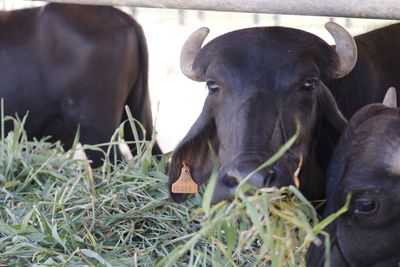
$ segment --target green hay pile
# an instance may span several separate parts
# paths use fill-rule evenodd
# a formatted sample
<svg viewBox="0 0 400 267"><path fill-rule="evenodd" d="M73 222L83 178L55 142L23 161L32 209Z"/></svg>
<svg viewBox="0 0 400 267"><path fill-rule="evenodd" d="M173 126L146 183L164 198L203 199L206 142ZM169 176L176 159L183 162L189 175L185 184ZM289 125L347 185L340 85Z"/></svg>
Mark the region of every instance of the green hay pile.
<svg viewBox="0 0 400 267"><path fill-rule="evenodd" d="M150 155L152 142L137 141L139 155L130 160L113 164L107 159L101 168L92 170L86 162L72 159L73 151L65 152L59 143L51 144L44 141L28 141L23 128L23 122L7 117L0 121L11 120L14 124L14 131L7 134L2 132L0 147L0 266L18 265L53 266L264 266L303 266L306 249L313 240L318 242L316 235L333 218L319 223L314 209L294 187L275 189L264 189L251 196L245 196L249 186L242 184L233 202L223 202L214 206L209 206L216 176L214 172L207 187L188 201L180 205L173 203L168 197L165 172L167 156L159 160ZM112 140L107 146L83 146L87 149L105 150L105 158L115 146L117 137L121 132L118 128ZM283 152L289 147L289 143L279 152Z"/></svg>

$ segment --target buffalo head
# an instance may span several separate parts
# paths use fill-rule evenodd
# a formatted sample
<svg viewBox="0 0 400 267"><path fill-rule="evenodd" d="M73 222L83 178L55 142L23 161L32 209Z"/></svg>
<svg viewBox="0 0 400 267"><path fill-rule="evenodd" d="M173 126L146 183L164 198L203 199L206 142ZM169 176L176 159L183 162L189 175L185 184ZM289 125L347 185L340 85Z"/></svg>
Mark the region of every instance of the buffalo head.
<svg viewBox="0 0 400 267"><path fill-rule="evenodd" d="M327 161L331 151L321 151L337 139L346 122L338 108L332 95L325 85L324 81L340 78L350 72L355 65L357 54L354 39L341 27L334 23L329 23L325 26L335 39L336 47L332 47L315 35L300 30L281 27L266 27L243 29L220 36L202 47L203 42L209 32L208 28L201 28L193 33L184 44L181 54L181 69L186 76L195 81L206 82L209 92L200 116L174 152L169 167L169 187L177 180L184 160L191 168L194 179L199 185L209 177L213 165L210 159L210 147L217 153L221 166L218 176L213 202L232 198L239 180L245 177L274 154L295 132L297 123L301 124L301 133L293 147L275 164L252 175L247 182L258 188L269 186L281 186L293 184L293 175L301 159L305 160L300 176L300 183L304 191L311 191L318 187L322 189L316 195L308 194L310 198L319 198L324 187L324 180L320 177L324 172L324 168L319 161ZM171 193L172 198L178 202L183 201L187 195ZM318 135L320 140L312 141Z"/></svg>
<svg viewBox="0 0 400 267"><path fill-rule="evenodd" d="M384 104L371 104L359 110L351 119L334 152L328 173L328 200L324 216L328 216L343 206L347 195L352 194L349 210L328 226L327 231L330 235L331 247L331 259L330 266L334 267L345 266L397 266L400 262L400 155L400 109L396 109L396 96L390 97L395 91L391 89L385 98ZM312 245L307 256L308 267L324 266L324 247Z"/></svg>

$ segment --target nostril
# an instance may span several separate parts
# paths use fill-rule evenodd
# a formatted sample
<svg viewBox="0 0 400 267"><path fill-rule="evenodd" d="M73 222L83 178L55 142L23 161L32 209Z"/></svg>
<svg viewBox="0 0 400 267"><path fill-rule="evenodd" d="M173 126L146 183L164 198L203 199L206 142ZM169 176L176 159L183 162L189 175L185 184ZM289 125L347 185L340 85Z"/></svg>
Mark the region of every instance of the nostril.
<svg viewBox="0 0 400 267"><path fill-rule="evenodd" d="M274 167L268 170L264 180L264 185L267 186L271 185L271 184L275 179L277 175L277 172L275 168Z"/></svg>
<svg viewBox="0 0 400 267"><path fill-rule="evenodd" d="M222 180L224 185L231 188L236 187L238 184L238 182L236 178L232 176L225 176Z"/></svg>

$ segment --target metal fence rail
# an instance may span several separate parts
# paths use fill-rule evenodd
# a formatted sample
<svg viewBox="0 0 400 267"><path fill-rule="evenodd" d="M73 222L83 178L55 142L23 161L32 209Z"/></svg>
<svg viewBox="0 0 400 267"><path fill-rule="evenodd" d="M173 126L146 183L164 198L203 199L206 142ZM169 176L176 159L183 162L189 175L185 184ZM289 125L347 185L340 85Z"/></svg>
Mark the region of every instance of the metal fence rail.
<svg viewBox="0 0 400 267"><path fill-rule="evenodd" d="M258 13L277 14L287 14L306 15L340 17L370 18L383 19L400 19L400 7L399 0L337 0L333 1L327 0L45 0L49 2L78 3L85 4L123 6L164 8L204 10L242 12Z"/></svg>

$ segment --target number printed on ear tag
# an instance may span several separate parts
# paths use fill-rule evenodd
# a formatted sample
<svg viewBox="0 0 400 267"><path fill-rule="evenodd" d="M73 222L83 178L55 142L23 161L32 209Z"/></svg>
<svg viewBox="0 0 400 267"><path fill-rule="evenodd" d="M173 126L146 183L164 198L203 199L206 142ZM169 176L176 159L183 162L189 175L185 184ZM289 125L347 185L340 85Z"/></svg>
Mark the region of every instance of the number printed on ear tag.
<svg viewBox="0 0 400 267"><path fill-rule="evenodd" d="M185 161L183 163L183 167L181 171L181 173L177 181L172 184L172 193L197 193L198 191L198 186L196 182L194 182L192 178L190 173L190 169L187 165Z"/></svg>

